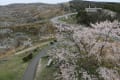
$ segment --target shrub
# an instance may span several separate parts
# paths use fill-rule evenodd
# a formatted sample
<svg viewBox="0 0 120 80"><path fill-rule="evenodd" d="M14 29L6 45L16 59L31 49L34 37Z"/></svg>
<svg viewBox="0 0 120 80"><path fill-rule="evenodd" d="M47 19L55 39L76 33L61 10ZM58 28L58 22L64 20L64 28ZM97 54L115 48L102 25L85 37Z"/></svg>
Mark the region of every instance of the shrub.
<svg viewBox="0 0 120 80"><path fill-rule="evenodd" d="M31 53L22 59L24 63L25 62L26 62L30 60L31 58L32 60L33 54Z"/></svg>

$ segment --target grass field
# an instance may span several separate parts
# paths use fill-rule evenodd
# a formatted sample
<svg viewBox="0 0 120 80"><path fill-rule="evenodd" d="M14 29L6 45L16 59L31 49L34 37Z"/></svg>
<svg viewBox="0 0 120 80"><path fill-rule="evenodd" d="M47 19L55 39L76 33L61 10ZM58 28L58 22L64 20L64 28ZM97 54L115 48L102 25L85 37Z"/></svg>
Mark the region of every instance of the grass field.
<svg viewBox="0 0 120 80"><path fill-rule="evenodd" d="M18 56L12 56L8 58L6 58L6 61L0 61L0 80L21 80L21 78L28 64L28 61L27 63L23 63L22 60L22 59L24 56L25 55L20 55Z"/></svg>
<svg viewBox="0 0 120 80"><path fill-rule="evenodd" d="M55 68L53 65L51 65L48 67L46 66L48 62L49 59L47 58L49 57L45 57L41 59L39 65L41 66L39 68L41 69L36 69L40 71L37 72L36 80L55 80L55 75L54 77L55 72L59 69Z"/></svg>
<svg viewBox="0 0 120 80"><path fill-rule="evenodd" d="M3 59L0 59L0 80L21 80L22 77L26 69L28 64L29 64L30 61L29 61L25 63L22 61L22 58L26 56L30 53L33 53L33 57L37 55L41 50L41 49L46 46L48 45L43 45L31 51L26 52L23 54L15 55L7 57ZM50 41L44 41L46 42L50 42L51 40L50 38Z"/></svg>

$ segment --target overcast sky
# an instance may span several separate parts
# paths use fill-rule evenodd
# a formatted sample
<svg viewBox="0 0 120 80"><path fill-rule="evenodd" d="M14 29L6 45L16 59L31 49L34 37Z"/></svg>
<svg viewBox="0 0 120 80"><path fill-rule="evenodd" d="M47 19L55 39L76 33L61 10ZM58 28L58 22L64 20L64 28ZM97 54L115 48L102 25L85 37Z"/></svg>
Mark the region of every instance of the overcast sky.
<svg viewBox="0 0 120 80"><path fill-rule="evenodd" d="M39 2L46 3L58 3L70 1L71 0L0 0L0 5L4 5L14 3L35 3Z"/></svg>
<svg viewBox="0 0 120 80"><path fill-rule="evenodd" d="M94 1L105 2L119 2L120 4L120 0L87 0L90 1Z"/></svg>
<svg viewBox="0 0 120 80"><path fill-rule="evenodd" d="M38 2L47 3L57 3L71 1L69 0L0 0L0 5L5 5L13 3L34 3ZM90 1L103 1L116 2L120 2L120 0L87 0Z"/></svg>

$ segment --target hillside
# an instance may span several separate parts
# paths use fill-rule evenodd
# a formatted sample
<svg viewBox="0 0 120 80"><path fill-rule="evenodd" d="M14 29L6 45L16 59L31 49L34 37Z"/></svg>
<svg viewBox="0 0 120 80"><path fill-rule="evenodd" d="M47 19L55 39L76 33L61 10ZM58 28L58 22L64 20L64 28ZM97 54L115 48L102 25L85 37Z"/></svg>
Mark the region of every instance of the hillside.
<svg viewBox="0 0 120 80"><path fill-rule="evenodd" d="M120 3L93 2L77 0L73 0L68 3L52 4L35 3L27 4L12 4L4 6L0 6L0 80L120 80L120 13L119 15L120 7Z"/></svg>
<svg viewBox="0 0 120 80"><path fill-rule="evenodd" d="M110 3L105 3L88 2L84 2L77 0L73 0L77 2L74 2L76 3L71 5L72 9L70 9L74 12L78 11L78 13L71 13L61 16L56 17L52 19L53 24L54 24L57 29L56 37L57 41L58 41L56 46L51 49L49 49L48 53L49 57L44 57L40 59L39 66L38 66L36 79L39 80L120 80L120 30L120 23L119 19L116 18L112 20L110 19L111 15L111 14L117 17L119 16L115 15L120 12L117 12L119 9L114 10L109 8L104 8L104 5L111 4L111 5L106 7L112 7L120 4ZM85 8L89 8L88 7L90 3L91 3L90 12L85 9ZM80 24L76 23L76 22L79 17L79 19ZM90 18L90 22L86 21ZM90 24L86 26L86 22ZM100 6L98 8L94 7L96 6ZM80 23L83 22L84 24Z"/></svg>
<svg viewBox="0 0 120 80"><path fill-rule="evenodd" d="M12 4L5 6L0 6L0 38L1 36L0 43L0 55L6 55L6 52L12 54L16 51L18 51L20 47L20 51L21 50L27 47L32 46L37 43L39 43L40 40L47 39L49 37L53 36L55 33L55 29L57 28L53 27L53 26L49 20L50 19L55 16L57 16L66 13L64 9L65 5L63 4L50 4L36 3L32 3L30 4ZM18 47L18 50L17 49Z"/></svg>
<svg viewBox="0 0 120 80"><path fill-rule="evenodd" d="M63 12L59 10L62 8L61 7L60 5L56 5L42 4L37 3L35 4L13 4L6 6L4 6L0 7L0 26L2 27L6 26L17 25L25 23L29 23L41 20L47 19L52 17L56 15L56 14L60 15L59 14Z"/></svg>
<svg viewBox="0 0 120 80"><path fill-rule="evenodd" d="M55 33L56 29L50 21L51 18L66 13L66 12L64 9L64 4L50 4L36 3L33 3L29 4L12 4L4 6L0 6L0 80L21 80L26 68L27 68L28 64L31 60L32 59L30 59L25 62L24 63L24 58L29 55L31 54L32 56L32 58L39 54L43 48L47 46L52 41L55 39Z"/></svg>

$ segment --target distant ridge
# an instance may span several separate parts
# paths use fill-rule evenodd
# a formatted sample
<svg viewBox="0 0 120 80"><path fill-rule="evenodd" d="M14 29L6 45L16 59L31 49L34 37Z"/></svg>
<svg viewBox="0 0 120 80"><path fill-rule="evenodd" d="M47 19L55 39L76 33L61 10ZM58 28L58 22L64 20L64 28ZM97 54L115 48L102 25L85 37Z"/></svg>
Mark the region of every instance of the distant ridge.
<svg viewBox="0 0 120 80"><path fill-rule="evenodd" d="M95 1L91 0L84 0L86 1L93 2L97 2L108 3L120 3L120 1L118 2L119 1L115 2L117 1L110 1L112 0L106 1L102 0L104 1L99 1L95 0L97 1L93 0Z"/></svg>

